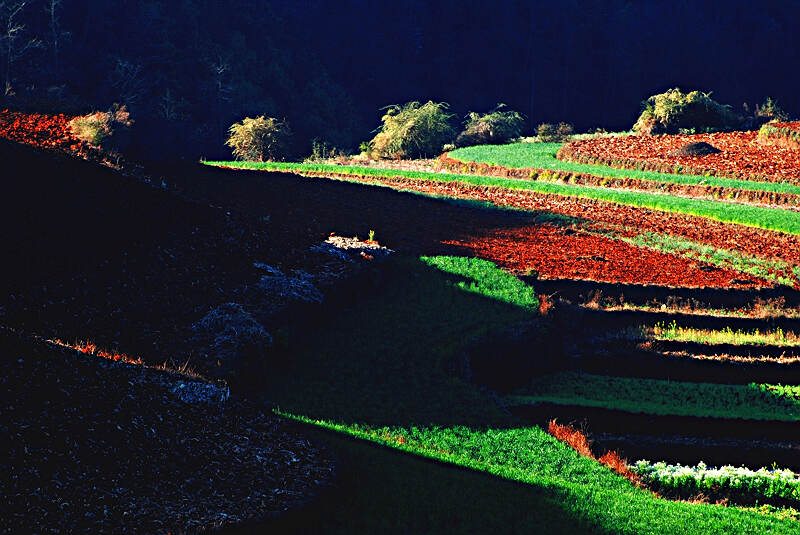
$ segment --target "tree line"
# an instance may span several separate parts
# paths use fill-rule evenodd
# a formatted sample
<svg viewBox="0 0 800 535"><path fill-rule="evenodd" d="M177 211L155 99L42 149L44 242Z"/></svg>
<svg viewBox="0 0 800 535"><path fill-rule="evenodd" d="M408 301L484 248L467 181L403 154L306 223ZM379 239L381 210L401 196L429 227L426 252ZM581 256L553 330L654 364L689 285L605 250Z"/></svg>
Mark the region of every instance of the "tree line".
<svg viewBox="0 0 800 535"><path fill-rule="evenodd" d="M639 114L641 100L672 87L713 91L715 100L737 106L759 102L770 94L792 115L800 111L800 73L793 69L800 44L800 11L793 0L687 1L566 0L559 2L512 0L461 0L381 2L376 0L142 0L0 0L0 60L4 106L57 109L81 113L125 103L134 120L141 150L155 157L160 152L214 158L229 155L224 145L228 127L247 116L265 115L285 119L293 127L293 151L307 154L315 137L346 151L371 138L380 123L381 107L411 101L446 101L458 117L491 110L499 101L526 115L528 132L541 122L571 122L579 131L600 126L610 129L629 129Z"/></svg>

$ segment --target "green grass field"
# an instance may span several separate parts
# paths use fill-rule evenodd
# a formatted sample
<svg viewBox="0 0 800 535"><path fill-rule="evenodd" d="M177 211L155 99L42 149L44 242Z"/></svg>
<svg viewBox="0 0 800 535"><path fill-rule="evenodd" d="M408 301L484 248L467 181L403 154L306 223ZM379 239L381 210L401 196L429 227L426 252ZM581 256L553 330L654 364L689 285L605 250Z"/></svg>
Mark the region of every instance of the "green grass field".
<svg viewBox="0 0 800 535"><path fill-rule="evenodd" d="M392 260L384 267L383 284L365 292L361 300L306 334L295 349L287 371L269 376L263 386L264 399L283 415L305 423L332 448L340 462L341 485L305 519L329 533L377 532L396 533L590 533L617 534L800 533L799 524L746 510L659 500L596 462L581 456L537 427L531 427L500 408L494 396L454 375L453 368L472 338L520 322L537 321L534 290L485 261L447 257ZM532 347L531 358L548 358Z"/></svg>
<svg viewBox="0 0 800 535"><path fill-rule="evenodd" d="M683 382L593 375L574 372L565 372L544 376L537 379L522 392L510 397L510 403L522 405L541 402L613 409L642 414L691 416L719 418L765 420L800 421L800 387L762 384L734 385Z"/></svg>
<svg viewBox="0 0 800 535"><path fill-rule="evenodd" d="M516 143L505 145L485 145L461 148L450 152L450 157L459 161L484 163L511 168L536 168L588 174L600 177L619 178L631 178L660 183L671 183L685 185L702 185L723 187L744 190L796 194L800 194L800 186L781 183L751 181L696 175L685 175L615 168L601 165L592 165L562 161L556 158L556 154L562 143Z"/></svg>
<svg viewBox="0 0 800 535"><path fill-rule="evenodd" d="M461 182L472 185L491 186L532 191L544 194L600 200L636 207L648 208L666 212L685 214L726 222L800 235L800 212L757 206L744 205L735 203L686 198L646 192L615 190L604 188L482 176L395 170L356 166L344 166L329 164L308 164L265 162L215 162L209 161L205 164L245 169L302 173L325 173L377 179L395 177L443 182Z"/></svg>

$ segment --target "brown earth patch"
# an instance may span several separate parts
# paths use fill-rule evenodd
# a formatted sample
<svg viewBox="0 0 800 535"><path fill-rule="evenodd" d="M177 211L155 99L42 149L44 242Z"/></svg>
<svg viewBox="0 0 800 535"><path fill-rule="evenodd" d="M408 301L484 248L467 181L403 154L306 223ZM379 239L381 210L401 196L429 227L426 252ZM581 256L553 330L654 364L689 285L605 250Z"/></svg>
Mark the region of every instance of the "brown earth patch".
<svg viewBox="0 0 800 535"><path fill-rule="evenodd" d="M514 228L495 229L464 239L447 241L443 243L466 249L470 254L493 261L506 270L520 272L535 271L540 278L570 278L600 281L688 287L732 287L747 288L770 285L766 282L731 270L713 268L704 263L683 259L672 255L635 247L624 242L550 225L537 225Z"/></svg>
<svg viewBox="0 0 800 535"><path fill-rule="evenodd" d="M800 154L796 151L778 146L757 143L757 131L684 135L638 136L607 137L575 141L565 145L559 150L557 158L570 161L673 173L678 172L689 174L705 174L762 181L800 183ZM673 156L669 154L687 144L705 142L721 150L720 153L697 156Z"/></svg>

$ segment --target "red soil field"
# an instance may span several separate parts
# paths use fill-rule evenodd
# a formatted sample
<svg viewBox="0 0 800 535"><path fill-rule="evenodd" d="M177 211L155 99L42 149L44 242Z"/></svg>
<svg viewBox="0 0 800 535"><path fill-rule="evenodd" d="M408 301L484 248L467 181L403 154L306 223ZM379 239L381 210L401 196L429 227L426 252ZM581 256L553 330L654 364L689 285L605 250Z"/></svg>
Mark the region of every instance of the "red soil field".
<svg viewBox="0 0 800 535"><path fill-rule="evenodd" d="M376 179L371 177L360 181L371 183L377 182L401 189L406 189L439 195L488 201L500 206L508 206L537 211L546 211L579 218L592 223L601 223L600 228L613 228L623 235L632 236L647 231L681 236L691 240L725 249L731 249L762 258L776 258L793 265L800 265L800 237L741 225L723 223L699 217L680 214L673 214L644 208L632 207L601 201L542 194L530 191L513 190L497 187L474 186L456 182L432 182L402 178Z"/></svg>
<svg viewBox="0 0 800 535"><path fill-rule="evenodd" d="M537 225L518 228L494 229L467 239L448 241L444 243L467 249L471 254L494 262L504 269L520 272L535 270L542 279L567 278L597 281L689 287L732 287L747 288L768 285L766 282L731 270L718 269L707 264L684 259L672 255L643 249L615 240L578 232L568 229L551 225Z"/></svg>
<svg viewBox="0 0 800 535"><path fill-rule="evenodd" d="M781 128L787 128L800 131L800 121L794 121L790 122L784 122L775 124L776 127Z"/></svg>
<svg viewBox="0 0 800 535"><path fill-rule="evenodd" d="M757 131L684 135L605 137L571 142L559 151L559 158L569 161L595 162L625 167L631 167L643 162L650 169L670 170L679 165L684 167L684 172L695 174L711 173L716 175L778 182L785 181L800 185L800 151L757 142ZM666 154L689 143L706 142L723 152L701 156L681 156L671 157Z"/></svg>
<svg viewBox="0 0 800 535"><path fill-rule="evenodd" d="M70 130L69 123L74 117L62 114L56 115L35 114L3 110L0 114L0 137L17 142L35 146L40 148L59 149L75 154L88 152L88 145L76 138Z"/></svg>

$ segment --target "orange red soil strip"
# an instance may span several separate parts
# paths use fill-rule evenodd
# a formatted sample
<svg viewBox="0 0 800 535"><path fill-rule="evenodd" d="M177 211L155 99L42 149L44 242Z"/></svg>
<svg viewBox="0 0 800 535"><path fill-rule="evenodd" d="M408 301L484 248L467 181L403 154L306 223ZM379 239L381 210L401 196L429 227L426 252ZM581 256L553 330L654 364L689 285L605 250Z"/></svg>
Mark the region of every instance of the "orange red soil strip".
<svg viewBox="0 0 800 535"><path fill-rule="evenodd" d="M470 238L447 241L446 244L466 249L473 255L495 262L504 269L521 272L534 269L542 279L566 278L598 281L690 287L736 287L747 288L768 285L765 281L730 270L714 268L704 263L700 263L663 253L639 248L620 241L578 232L551 225L536 225L517 228L503 228L490 230Z"/></svg>
<svg viewBox="0 0 800 535"><path fill-rule="evenodd" d="M793 265L800 265L800 237L741 225L722 223L700 217L670 213L638 207L633 207L602 201L543 194L531 191L515 190L493 186L476 186L458 182L436 182L403 178L366 178L347 175L348 179L366 183L379 183L399 189L406 189L432 194L491 202L499 206L509 206L535 211L547 211L612 226L625 236L633 236L645 231L670 234L725 249L734 250L762 258L776 258Z"/></svg>
<svg viewBox="0 0 800 535"><path fill-rule="evenodd" d="M800 185L800 151L769 144L758 143L756 131L683 135L605 137L571 142L560 149L558 155L560 159L577 162L609 165L629 168L633 167L665 172L674 172L676 166L683 166L683 173L698 174L711 174L738 178L777 182L785 181ZM667 153L689 143L706 142L723 152L701 156L667 156Z"/></svg>
<svg viewBox="0 0 800 535"><path fill-rule="evenodd" d="M3 110L0 114L0 137L17 142L35 146L40 148L59 149L72 153L82 153L88 151L88 146L74 136L68 124L75 117L62 114L57 115L35 114Z"/></svg>
<svg viewBox="0 0 800 535"><path fill-rule="evenodd" d="M788 122L771 123L777 128L784 128L795 131L800 131L800 121L790 121Z"/></svg>
<svg viewBox="0 0 800 535"><path fill-rule="evenodd" d="M57 339L49 341L56 345L73 349L84 354L95 356L115 361L121 361L130 364L143 365L142 358L133 358L124 353L120 353L116 351L108 351L101 349L94 343L90 341L82 342L78 342L70 344Z"/></svg>

